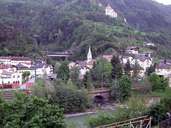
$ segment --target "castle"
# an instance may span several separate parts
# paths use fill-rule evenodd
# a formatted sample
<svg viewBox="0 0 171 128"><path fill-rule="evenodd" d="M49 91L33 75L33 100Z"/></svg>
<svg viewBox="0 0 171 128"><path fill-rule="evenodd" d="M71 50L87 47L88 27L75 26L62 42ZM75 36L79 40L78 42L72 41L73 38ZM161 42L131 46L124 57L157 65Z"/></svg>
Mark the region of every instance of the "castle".
<svg viewBox="0 0 171 128"><path fill-rule="evenodd" d="M113 18L117 18L118 17L118 13L112 8L110 4L108 4L105 10L105 14L110 17Z"/></svg>

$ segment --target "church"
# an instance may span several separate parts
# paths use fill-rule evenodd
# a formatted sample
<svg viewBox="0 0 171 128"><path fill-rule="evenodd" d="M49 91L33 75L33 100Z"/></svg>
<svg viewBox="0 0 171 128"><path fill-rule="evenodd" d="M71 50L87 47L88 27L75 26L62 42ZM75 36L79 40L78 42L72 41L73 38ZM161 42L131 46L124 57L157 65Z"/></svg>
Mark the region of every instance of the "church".
<svg viewBox="0 0 171 128"><path fill-rule="evenodd" d="M69 69L78 68L80 73L79 76L80 79L83 79L85 74L90 71L93 67L94 64L96 60L94 60L92 54L92 53L90 45L88 51L87 56L87 60L82 61L78 61L69 63Z"/></svg>

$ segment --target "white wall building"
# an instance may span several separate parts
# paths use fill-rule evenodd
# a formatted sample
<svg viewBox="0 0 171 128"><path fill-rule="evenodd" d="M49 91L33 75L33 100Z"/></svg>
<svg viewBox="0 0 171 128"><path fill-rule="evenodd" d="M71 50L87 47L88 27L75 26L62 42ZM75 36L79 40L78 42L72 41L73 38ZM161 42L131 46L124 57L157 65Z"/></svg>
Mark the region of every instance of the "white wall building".
<svg viewBox="0 0 171 128"><path fill-rule="evenodd" d="M113 18L117 18L118 16L117 12L108 4L105 10L105 14L110 17Z"/></svg>
<svg viewBox="0 0 171 128"><path fill-rule="evenodd" d="M139 53L139 47L134 46L130 46L129 48L128 46L125 52L128 54L138 55Z"/></svg>
<svg viewBox="0 0 171 128"><path fill-rule="evenodd" d="M32 60L30 58L26 57L18 57L12 56L8 56L6 57L0 57L0 64L10 65L14 65L15 66L19 64L26 65L24 66L31 67L32 63Z"/></svg>
<svg viewBox="0 0 171 128"><path fill-rule="evenodd" d="M142 77L144 77L147 70L153 63L153 58L148 54L136 54L134 55L128 55L120 57L121 59L122 64L125 65L128 61L133 67L133 65L137 64L141 67L139 68L142 68L140 71L139 75Z"/></svg>
<svg viewBox="0 0 171 128"><path fill-rule="evenodd" d="M156 74L161 76L165 76L163 77L167 78L171 76L171 60L160 60L159 64L157 64L155 71Z"/></svg>
<svg viewBox="0 0 171 128"><path fill-rule="evenodd" d="M16 72L12 73L14 72L8 72L4 71L4 72L0 74L0 85L9 84L11 84L16 85L14 84L18 85L21 85L22 83L22 73Z"/></svg>

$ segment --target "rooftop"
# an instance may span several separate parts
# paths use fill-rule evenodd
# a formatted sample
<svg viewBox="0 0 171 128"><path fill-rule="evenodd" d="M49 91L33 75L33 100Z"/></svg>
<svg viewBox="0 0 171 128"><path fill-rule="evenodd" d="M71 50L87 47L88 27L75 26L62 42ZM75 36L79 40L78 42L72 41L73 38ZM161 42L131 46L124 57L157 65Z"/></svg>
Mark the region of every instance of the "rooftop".
<svg viewBox="0 0 171 128"><path fill-rule="evenodd" d="M157 64L156 68L159 69L171 69L171 60L160 60L159 64Z"/></svg>
<svg viewBox="0 0 171 128"><path fill-rule="evenodd" d="M28 57L20 56L0 56L0 59L5 59L19 61L30 61L32 60Z"/></svg>

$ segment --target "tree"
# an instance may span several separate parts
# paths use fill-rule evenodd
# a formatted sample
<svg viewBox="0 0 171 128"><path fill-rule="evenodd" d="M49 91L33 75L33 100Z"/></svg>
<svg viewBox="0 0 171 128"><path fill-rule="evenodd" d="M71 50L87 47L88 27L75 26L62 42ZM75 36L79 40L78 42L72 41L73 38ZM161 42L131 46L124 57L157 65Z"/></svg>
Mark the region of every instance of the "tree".
<svg viewBox="0 0 171 128"><path fill-rule="evenodd" d="M11 102L0 101L0 115L4 117L0 119L0 127L7 128L12 128L10 127L17 128L25 127L44 128L65 128L64 118L62 109L61 109L56 105L49 104L48 101L45 100L37 97L32 96L28 96L24 94L17 94L15 100Z"/></svg>
<svg viewBox="0 0 171 128"><path fill-rule="evenodd" d="M64 81L67 82L70 76L70 71L68 66L68 62L64 61L59 68L57 75L58 77L59 78Z"/></svg>
<svg viewBox="0 0 171 128"><path fill-rule="evenodd" d="M79 78L80 72L78 68L73 68L72 70L71 68L70 75L71 81L76 85L78 86L76 87L80 87L80 79Z"/></svg>
<svg viewBox="0 0 171 128"><path fill-rule="evenodd" d="M167 86L168 88L168 80L163 77L159 76L155 74L151 74L149 77L149 80L152 86L152 91L162 91L166 89Z"/></svg>
<svg viewBox="0 0 171 128"><path fill-rule="evenodd" d="M128 76L124 75L117 81L115 81L112 87L112 89L111 94L114 100L116 100L123 101L128 99L129 96L130 98L131 93L131 89L132 85L131 81Z"/></svg>
<svg viewBox="0 0 171 128"><path fill-rule="evenodd" d="M93 88L93 82L92 77L90 72L87 72L84 76L83 81L82 79L82 84L84 88L91 89Z"/></svg>
<svg viewBox="0 0 171 128"><path fill-rule="evenodd" d="M57 73L58 73L59 69L61 65L61 63L57 62L56 62L54 66L54 72Z"/></svg>
<svg viewBox="0 0 171 128"><path fill-rule="evenodd" d="M63 108L65 113L81 112L86 110L85 109L88 107L89 104L88 103L88 98L86 94L82 91L69 88L58 86L56 86L55 89L53 96L50 101L51 102L55 104L59 104L61 108Z"/></svg>
<svg viewBox="0 0 171 128"><path fill-rule="evenodd" d="M140 70L142 69L136 60L134 67L133 65L133 78L137 79L139 76Z"/></svg>
<svg viewBox="0 0 171 128"><path fill-rule="evenodd" d="M155 72L156 64L152 65L147 69L147 75L149 76L153 73Z"/></svg>
<svg viewBox="0 0 171 128"><path fill-rule="evenodd" d="M131 74L131 68L132 70L131 66L130 61L127 61L127 62L124 67L125 74L129 76L130 78Z"/></svg>
<svg viewBox="0 0 171 128"><path fill-rule="evenodd" d="M122 64L121 65L120 60L118 56L113 56L112 61L111 59L112 69L112 73L111 74L113 79L117 79L121 77L123 75Z"/></svg>
<svg viewBox="0 0 171 128"><path fill-rule="evenodd" d="M22 73L22 77L24 83L25 82L27 81L29 76L30 76L30 71L26 71Z"/></svg>
<svg viewBox="0 0 171 128"><path fill-rule="evenodd" d="M90 73L91 73L91 74L93 81L98 83L98 86L101 85L100 87L104 85L106 85L110 82L111 82L112 64L107 61L108 60L102 59L101 59L97 60L97 61Z"/></svg>

